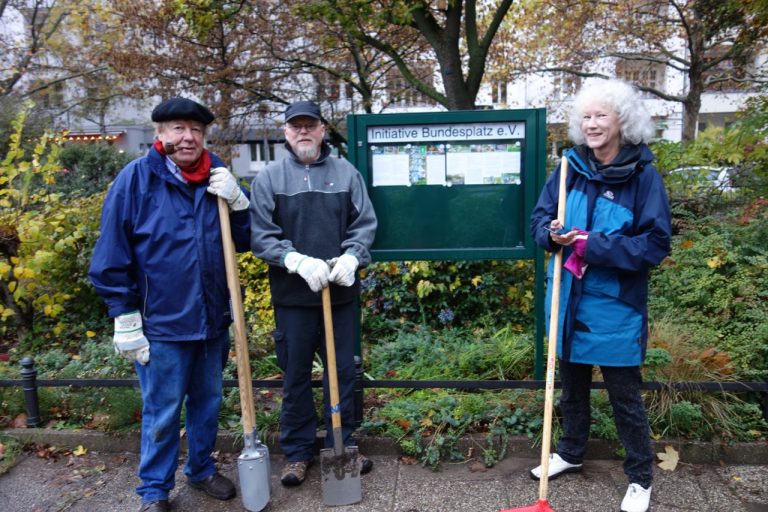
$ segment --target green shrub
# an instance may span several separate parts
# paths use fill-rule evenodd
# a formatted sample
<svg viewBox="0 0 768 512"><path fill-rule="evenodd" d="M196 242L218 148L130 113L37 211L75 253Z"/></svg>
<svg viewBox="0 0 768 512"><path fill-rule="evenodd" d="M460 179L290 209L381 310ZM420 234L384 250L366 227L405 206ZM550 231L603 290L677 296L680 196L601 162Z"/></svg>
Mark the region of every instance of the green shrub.
<svg viewBox="0 0 768 512"><path fill-rule="evenodd" d="M444 460L464 460L477 457L490 467L504 457L509 435L526 435L532 438L541 425L540 404L531 399L531 393L515 391L468 393L445 390L419 390L406 395L391 398L362 426L369 431L382 434L395 438L399 443L403 453L417 458L421 464L434 469ZM485 437L483 442L478 441L466 452L459 451L458 440L467 433Z"/></svg>
<svg viewBox="0 0 768 512"><path fill-rule="evenodd" d="M509 326L494 332L478 328L474 330L447 328L437 331L423 329L412 332L399 332L392 341L382 342L372 347L370 354L371 374L377 378L422 379L427 380L434 379L445 380L449 379L468 380L498 379L519 380L531 376L533 372L534 344L531 335L511 333Z"/></svg>
<svg viewBox="0 0 768 512"><path fill-rule="evenodd" d="M533 324L533 262L528 260L511 261L437 261L386 262L373 264L361 273L363 321L363 337L373 343L380 339L392 336L394 332L417 325L432 328L482 326L499 328L508 325L516 332L530 329Z"/></svg>
<svg viewBox="0 0 768 512"><path fill-rule="evenodd" d="M0 436L0 444L3 448L0 452L0 475L5 473L17 463L19 455L23 452L23 447L19 441L13 438L1 435Z"/></svg>
<svg viewBox="0 0 768 512"><path fill-rule="evenodd" d="M708 217L693 221L690 228L673 237L671 256L651 274L649 310L652 319L674 318L674 323L688 335L694 344L701 348L711 347L728 354L731 370L735 377L747 380L768 377L768 271L768 245L764 244L768 233L768 202L761 201L754 203L741 214L724 217Z"/></svg>
<svg viewBox="0 0 768 512"><path fill-rule="evenodd" d="M69 198L83 197L104 192L118 173L133 157L125 153L118 148L102 141L101 143L71 143L62 148L58 156L62 166L52 190Z"/></svg>

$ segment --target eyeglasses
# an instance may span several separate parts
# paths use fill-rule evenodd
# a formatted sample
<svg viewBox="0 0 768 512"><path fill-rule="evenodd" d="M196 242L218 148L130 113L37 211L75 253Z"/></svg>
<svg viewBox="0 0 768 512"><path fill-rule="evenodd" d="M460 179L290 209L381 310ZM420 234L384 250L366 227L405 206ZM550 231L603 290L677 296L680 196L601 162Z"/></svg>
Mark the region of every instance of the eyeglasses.
<svg viewBox="0 0 768 512"><path fill-rule="evenodd" d="M287 123L287 127L294 133L299 133L304 130L308 132L312 132L319 128L323 124L319 122L315 122L313 123L299 124Z"/></svg>

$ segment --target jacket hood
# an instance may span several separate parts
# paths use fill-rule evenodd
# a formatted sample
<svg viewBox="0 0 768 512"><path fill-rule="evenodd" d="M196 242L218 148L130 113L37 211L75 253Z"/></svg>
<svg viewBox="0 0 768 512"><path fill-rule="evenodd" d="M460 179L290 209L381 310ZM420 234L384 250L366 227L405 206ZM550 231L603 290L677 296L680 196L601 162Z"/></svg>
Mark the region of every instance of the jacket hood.
<svg viewBox="0 0 768 512"><path fill-rule="evenodd" d="M602 164L596 160L592 151L584 144L572 148L566 154L569 164L578 172L590 179L612 184L623 183L630 179L633 175L642 171L646 164L650 163L654 157L647 145L643 144L630 144L622 146L618 155L608 164Z"/></svg>

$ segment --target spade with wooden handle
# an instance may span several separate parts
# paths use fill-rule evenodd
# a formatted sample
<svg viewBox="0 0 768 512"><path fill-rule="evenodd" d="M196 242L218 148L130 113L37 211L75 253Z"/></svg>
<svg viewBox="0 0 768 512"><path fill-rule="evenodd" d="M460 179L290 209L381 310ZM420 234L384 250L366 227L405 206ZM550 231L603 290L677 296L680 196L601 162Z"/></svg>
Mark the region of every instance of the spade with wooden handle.
<svg viewBox="0 0 768 512"><path fill-rule="evenodd" d="M322 298L326 351L326 361L329 389L330 404L334 447L320 450L322 492L324 504L330 506L339 506L357 503L362 500L361 477L361 462L357 446L345 447L343 443L335 347L331 306L330 289L327 287L322 290Z"/></svg>
<svg viewBox="0 0 768 512"><path fill-rule="evenodd" d="M244 316L235 248L231 233L228 206L224 198L218 197L218 206L227 281L231 301L237 369L244 437L244 447L238 458L238 469L241 497L244 508L250 512L259 512L267 506L271 495L270 461L267 446L261 443L255 429L252 385Z"/></svg>

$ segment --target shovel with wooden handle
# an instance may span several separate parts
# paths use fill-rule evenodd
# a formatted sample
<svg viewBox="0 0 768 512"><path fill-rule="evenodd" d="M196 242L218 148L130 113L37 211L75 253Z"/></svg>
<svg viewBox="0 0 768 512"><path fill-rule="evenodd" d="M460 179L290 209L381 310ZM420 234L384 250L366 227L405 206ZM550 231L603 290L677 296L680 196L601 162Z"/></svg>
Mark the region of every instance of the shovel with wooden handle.
<svg viewBox="0 0 768 512"><path fill-rule="evenodd" d="M333 439L333 448L327 448L320 451L321 475L322 491L324 504L330 506L339 506L357 503L362 500L361 477L360 473L361 463L357 446L345 447L343 443L335 348L330 293L330 289L327 287L322 290L322 299L326 349L326 362L328 379Z"/></svg>
<svg viewBox="0 0 768 512"><path fill-rule="evenodd" d="M258 512L264 509L269 502L271 491L271 475L269 454L266 445L261 443L255 429L252 385L247 343L245 323L235 249L231 233L228 206L224 198L218 197L218 206L225 262L226 274L232 309L236 359L244 438L244 447L238 458L238 469L241 498L245 509L251 512Z"/></svg>

